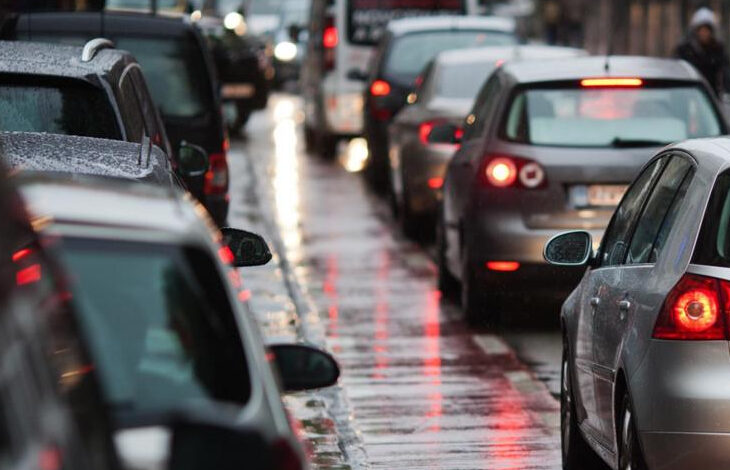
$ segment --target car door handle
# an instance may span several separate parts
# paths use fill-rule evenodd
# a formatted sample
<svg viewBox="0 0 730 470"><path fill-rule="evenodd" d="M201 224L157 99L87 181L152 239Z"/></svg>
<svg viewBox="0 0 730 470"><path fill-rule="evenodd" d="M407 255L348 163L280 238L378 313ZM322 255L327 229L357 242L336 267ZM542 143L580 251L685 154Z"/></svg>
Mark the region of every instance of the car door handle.
<svg viewBox="0 0 730 470"><path fill-rule="evenodd" d="M598 297L594 297L590 299L590 305L593 307L598 307L600 304L600 298Z"/></svg>
<svg viewBox="0 0 730 470"><path fill-rule="evenodd" d="M629 310L631 306L631 302L628 300L622 300L618 302L619 309L624 312Z"/></svg>

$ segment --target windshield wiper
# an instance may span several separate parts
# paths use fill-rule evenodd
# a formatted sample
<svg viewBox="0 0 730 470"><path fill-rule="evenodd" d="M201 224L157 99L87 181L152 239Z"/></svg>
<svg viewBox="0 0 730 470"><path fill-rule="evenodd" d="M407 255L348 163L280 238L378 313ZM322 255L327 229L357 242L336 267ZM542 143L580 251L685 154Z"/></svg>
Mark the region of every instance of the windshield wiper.
<svg viewBox="0 0 730 470"><path fill-rule="evenodd" d="M660 147L668 145L671 142L665 142L656 140L646 139L627 139L616 137L611 142L611 146L618 148L641 147Z"/></svg>

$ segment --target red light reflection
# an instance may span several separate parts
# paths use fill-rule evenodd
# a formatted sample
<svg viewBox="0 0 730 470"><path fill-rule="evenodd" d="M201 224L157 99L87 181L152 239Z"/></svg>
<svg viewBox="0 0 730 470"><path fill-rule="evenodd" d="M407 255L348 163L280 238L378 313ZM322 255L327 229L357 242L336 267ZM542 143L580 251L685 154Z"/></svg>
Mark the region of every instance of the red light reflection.
<svg viewBox="0 0 730 470"><path fill-rule="evenodd" d="M40 264L34 264L20 270L16 274L16 285L21 286L40 281L41 277L41 268Z"/></svg>

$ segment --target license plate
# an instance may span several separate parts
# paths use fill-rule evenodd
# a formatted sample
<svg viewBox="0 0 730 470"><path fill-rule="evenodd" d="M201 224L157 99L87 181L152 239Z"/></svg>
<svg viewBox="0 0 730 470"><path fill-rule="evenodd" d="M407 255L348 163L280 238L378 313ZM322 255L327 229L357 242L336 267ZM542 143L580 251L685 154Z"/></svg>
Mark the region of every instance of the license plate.
<svg viewBox="0 0 730 470"><path fill-rule="evenodd" d="M620 202L627 188L627 185L589 185L587 189L587 201L589 206L617 206Z"/></svg>
<svg viewBox="0 0 730 470"><path fill-rule="evenodd" d="M253 84L245 83L235 83L233 84L224 84L222 88L222 94L223 98L229 99L244 98L248 98L252 97L255 93L255 87Z"/></svg>

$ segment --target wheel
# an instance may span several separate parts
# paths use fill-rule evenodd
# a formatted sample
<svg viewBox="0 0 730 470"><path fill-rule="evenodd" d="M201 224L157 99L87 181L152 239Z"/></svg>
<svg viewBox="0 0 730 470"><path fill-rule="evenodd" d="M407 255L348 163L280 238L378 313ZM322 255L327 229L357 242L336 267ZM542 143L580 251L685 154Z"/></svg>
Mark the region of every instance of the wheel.
<svg viewBox="0 0 730 470"><path fill-rule="evenodd" d="M567 340L563 338L563 345L561 375L561 393L560 406L561 428L561 443L563 470L605 469L607 467L593 451L582 436L578 426L575 410L575 403L572 390L572 376L570 370Z"/></svg>
<svg viewBox="0 0 730 470"><path fill-rule="evenodd" d="M412 212L408 194L408 190L404 181L402 179L402 196L398 204L398 210L401 228L404 234L409 238L418 241L426 241L428 238L426 231L427 226L425 218Z"/></svg>
<svg viewBox="0 0 730 470"><path fill-rule="evenodd" d="M443 217L439 217L437 225L437 257L438 279L438 287L444 297L458 300L460 291L460 282L452 275L447 266L446 255L446 237Z"/></svg>
<svg viewBox="0 0 730 470"><path fill-rule="evenodd" d="M338 139L336 136L329 133L325 131L320 132L317 140L317 149L322 158L328 160L333 160L337 155L337 149Z"/></svg>
<svg viewBox="0 0 730 470"><path fill-rule="evenodd" d="M500 299L498 294L490 293L480 284L475 272L469 260L468 251L464 250L463 253L462 270L461 291L461 303L465 318L468 324L472 326L498 326L500 318Z"/></svg>
<svg viewBox="0 0 730 470"><path fill-rule="evenodd" d="M243 130L249 119L251 114L250 110L237 106L236 108L235 119L229 123L229 132L231 135L238 136L242 134Z"/></svg>
<svg viewBox="0 0 730 470"><path fill-rule="evenodd" d="M619 462L618 470L646 470L646 465L643 457L638 439L631 402L628 393L624 393L619 421L617 426L618 434Z"/></svg>

